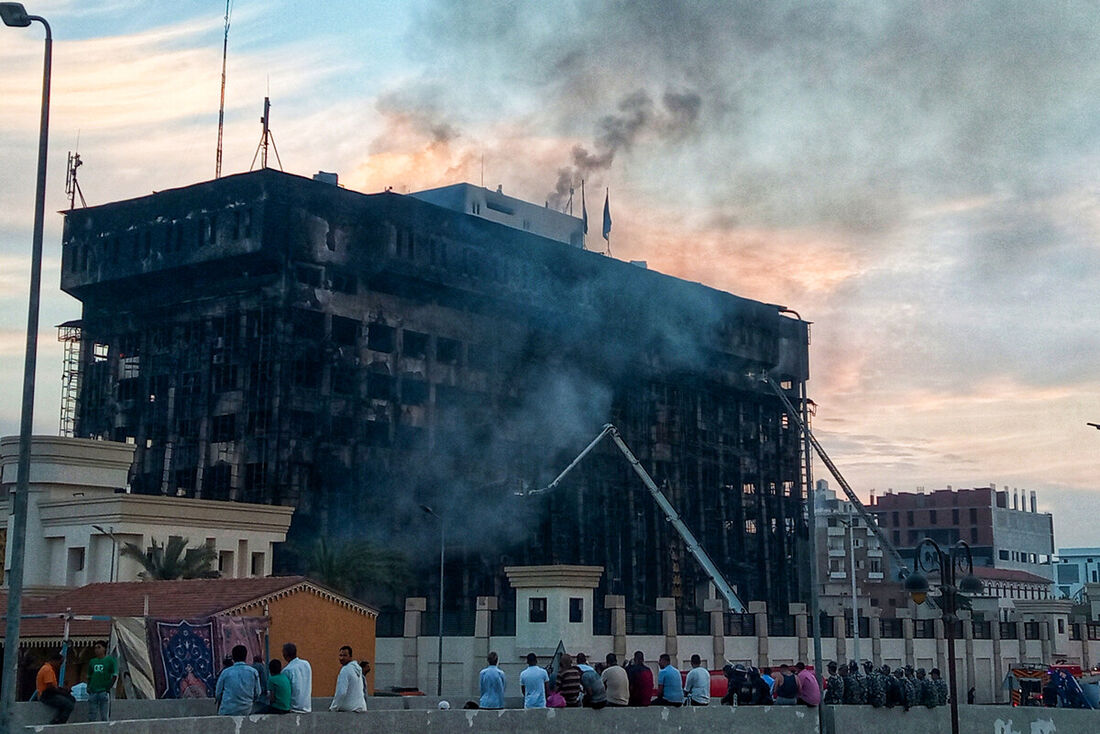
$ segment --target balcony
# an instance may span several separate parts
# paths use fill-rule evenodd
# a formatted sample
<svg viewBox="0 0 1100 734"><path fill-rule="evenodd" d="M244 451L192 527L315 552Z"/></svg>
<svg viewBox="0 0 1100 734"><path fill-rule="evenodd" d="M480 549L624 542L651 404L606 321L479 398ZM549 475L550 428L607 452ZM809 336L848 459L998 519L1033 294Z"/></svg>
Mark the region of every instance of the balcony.
<svg viewBox="0 0 1100 734"><path fill-rule="evenodd" d="M842 526L832 526L827 528L827 536L833 537L834 536L843 536L847 533L847 529Z"/></svg>
<svg viewBox="0 0 1100 734"><path fill-rule="evenodd" d="M845 579L848 577L846 571L831 571L829 575L830 580Z"/></svg>
<svg viewBox="0 0 1100 734"><path fill-rule="evenodd" d="M883 552L881 548L868 548L865 555L869 558L879 558L883 557Z"/></svg>
<svg viewBox="0 0 1100 734"><path fill-rule="evenodd" d="M841 558L847 556L847 551L844 549L834 549L830 548L828 551L828 556L831 558Z"/></svg>
<svg viewBox="0 0 1100 734"><path fill-rule="evenodd" d="M869 571L867 574L867 580L880 580L884 579L884 573L882 572Z"/></svg>

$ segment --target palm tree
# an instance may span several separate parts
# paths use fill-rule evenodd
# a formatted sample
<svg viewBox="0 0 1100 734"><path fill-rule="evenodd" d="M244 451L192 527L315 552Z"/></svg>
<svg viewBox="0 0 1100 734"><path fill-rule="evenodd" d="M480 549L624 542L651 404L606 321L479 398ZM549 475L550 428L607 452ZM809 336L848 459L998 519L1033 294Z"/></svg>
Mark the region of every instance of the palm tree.
<svg viewBox="0 0 1100 734"><path fill-rule="evenodd" d="M406 559L399 553L380 548L369 543L360 541L347 541L337 546L330 543L322 537L301 553L306 566L308 575L334 590L345 593L364 588L384 588L390 590L402 588L408 580L409 572Z"/></svg>
<svg viewBox="0 0 1100 734"><path fill-rule="evenodd" d="M205 544L192 548L187 548L188 538L170 537L167 544L160 545L154 540L149 548L144 550L135 544L127 542L121 550L121 555L136 559L146 569L139 574L143 580L169 580L180 579L213 578L220 576L219 572L213 568L217 555L213 547Z"/></svg>

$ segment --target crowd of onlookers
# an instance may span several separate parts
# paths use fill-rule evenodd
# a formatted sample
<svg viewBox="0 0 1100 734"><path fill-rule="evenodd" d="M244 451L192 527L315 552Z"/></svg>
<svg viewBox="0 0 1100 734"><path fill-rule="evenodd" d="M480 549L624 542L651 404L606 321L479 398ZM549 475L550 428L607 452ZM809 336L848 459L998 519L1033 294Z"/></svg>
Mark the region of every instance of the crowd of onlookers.
<svg viewBox="0 0 1100 734"><path fill-rule="evenodd" d="M620 665L615 654L608 654L603 663L589 665L585 654L562 654L555 665L541 667L535 653L527 655L527 668L520 673L519 682L525 708L565 707L688 706L708 706L711 702L712 684L710 672L702 666L700 655L691 655L691 669L684 674L672 665L668 654L660 654L656 679L640 651L635 653L630 664ZM847 665L830 662L822 686L813 670L804 664L782 665L776 670L729 663L723 670L727 684L720 705L863 705L910 708L916 706L936 707L947 704L948 687L935 667L929 677L924 669L908 666L891 671L887 665L877 669L867 661L862 672L854 660ZM466 704L468 708L503 709L507 678L498 665L498 655L492 652L479 676L480 700Z"/></svg>

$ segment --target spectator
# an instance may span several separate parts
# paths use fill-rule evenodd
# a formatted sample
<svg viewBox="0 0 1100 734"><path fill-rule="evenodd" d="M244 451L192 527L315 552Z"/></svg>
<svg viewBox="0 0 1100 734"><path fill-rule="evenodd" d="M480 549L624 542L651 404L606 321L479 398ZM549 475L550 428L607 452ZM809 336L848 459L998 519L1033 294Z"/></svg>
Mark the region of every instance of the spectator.
<svg viewBox="0 0 1100 734"><path fill-rule="evenodd" d="M760 672L760 674L762 679L768 687L769 691L773 689L775 683L775 679L773 676L773 668L765 666Z"/></svg>
<svg viewBox="0 0 1100 734"><path fill-rule="evenodd" d="M588 708L597 709L604 708L607 704L607 696L605 687L600 674L595 669L590 666L586 666L588 669L581 672L581 683L583 691L583 705Z"/></svg>
<svg viewBox="0 0 1100 734"><path fill-rule="evenodd" d="M798 699L800 703L811 707L819 705L821 701L821 690L815 674L803 662L799 661L795 667L797 672L796 676L799 686L799 695Z"/></svg>
<svg viewBox="0 0 1100 734"><path fill-rule="evenodd" d="M248 652L246 646L238 645L232 649L231 657L233 664L221 672L216 683L215 696L219 715L242 716L252 714L254 705L262 698L258 672L247 663Z"/></svg>
<svg viewBox="0 0 1100 734"><path fill-rule="evenodd" d="M61 653L53 653L39 670L36 679L36 688L40 702L57 711L50 724L63 724L67 722L75 705L75 699L67 689L59 685L58 674L63 659Z"/></svg>
<svg viewBox="0 0 1100 734"><path fill-rule="evenodd" d="M299 713L309 713L312 709L312 670L308 661L298 657L296 644L289 642L283 645L283 657L286 662L283 668L283 675L291 682L292 704L291 711Z"/></svg>
<svg viewBox="0 0 1100 734"><path fill-rule="evenodd" d="M844 698L845 680L838 673L838 666L836 662L830 661L827 665L828 676L825 682L826 686L824 696L824 703L827 705L842 705Z"/></svg>
<svg viewBox="0 0 1100 734"><path fill-rule="evenodd" d="M683 691L686 701L689 705L702 706L709 706L710 696L710 672L701 666L701 657L697 654L693 654L690 659L692 668L687 675Z"/></svg>
<svg viewBox="0 0 1100 734"><path fill-rule="evenodd" d="M338 657L341 667L338 677L334 694L330 707L330 711L350 712L360 713L366 711L364 692L363 673L359 663L354 660L352 648L346 645L339 648Z"/></svg>
<svg viewBox="0 0 1100 734"><path fill-rule="evenodd" d="M269 664L268 669L269 673L267 682L268 702L262 713L285 714L290 712L292 704L291 684L289 680L282 672L282 663L277 659L272 659Z"/></svg>
<svg viewBox="0 0 1100 734"><path fill-rule="evenodd" d="M653 685L653 677L652 672L644 662L644 654L640 651L635 651L632 663L625 669L628 675L630 696L629 701L629 706L649 706L652 699Z"/></svg>
<svg viewBox="0 0 1100 734"><path fill-rule="evenodd" d="M502 709L504 705L504 697L506 685L505 675L498 666L498 653L489 651L487 658L487 666L480 671L479 678L479 687L480 693L479 708L486 709Z"/></svg>
<svg viewBox="0 0 1100 734"><path fill-rule="evenodd" d="M371 665L369 661L365 660L360 660L360 665L363 674L364 696L367 697L370 695L368 683L368 676L371 671Z"/></svg>
<svg viewBox="0 0 1100 734"><path fill-rule="evenodd" d="M567 707L579 707L582 703L581 671L575 666L572 656L567 653L561 656L559 669L557 677L557 690L565 700Z"/></svg>
<svg viewBox="0 0 1100 734"><path fill-rule="evenodd" d="M575 657L575 665L581 672L583 677L583 672L591 671L595 672L595 668L588 664L586 654L580 651Z"/></svg>
<svg viewBox="0 0 1100 734"><path fill-rule="evenodd" d="M754 667L748 671L748 678L751 690L751 698L746 702L742 702L742 704L753 705L771 705L773 702L772 692L759 670Z"/></svg>
<svg viewBox="0 0 1100 734"><path fill-rule="evenodd" d="M107 655L107 645L105 641L97 641L94 646L94 656L88 665L88 681L89 721L108 721L110 717L110 710L111 694L117 684L118 678L118 666L114 657Z"/></svg>
<svg viewBox="0 0 1100 734"><path fill-rule="evenodd" d="M630 689L628 676L625 669L617 664L617 656L613 653L609 653L606 657L606 666L600 677L605 687L608 705L614 707L624 707L629 705Z"/></svg>
<svg viewBox="0 0 1100 734"><path fill-rule="evenodd" d="M257 672L260 678L261 689L266 691L269 673L268 666L264 664L263 656L259 655L254 655L252 662L252 667L257 670Z"/></svg>
<svg viewBox="0 0 1100 734"><path fill-rule="evenodd" d="M546 708L546 701L549 691L549 677L547 671L538 665L538 659L536 654L530 652L527 656L528 667L520 674L521 692L524 696L524 709Z"/></svg>
<svg viewBox="0 0 1100 734"><path fill-rule="evenodd" d="M653 701L654 705L678 707L683 705L684 693L681 676L679 670L671 666L670 656L666 653L662 653L659 658L659 671L657 679L658 697Z"/></svg>
<svg viewBox="0 0 1100 734"><path fill-rule="evenodd" d="M799 681L796 675L786 663L780 666L779 676L776 680L772 690L772 694L777 705L795 705L800 694L800 690Z"/></svg>

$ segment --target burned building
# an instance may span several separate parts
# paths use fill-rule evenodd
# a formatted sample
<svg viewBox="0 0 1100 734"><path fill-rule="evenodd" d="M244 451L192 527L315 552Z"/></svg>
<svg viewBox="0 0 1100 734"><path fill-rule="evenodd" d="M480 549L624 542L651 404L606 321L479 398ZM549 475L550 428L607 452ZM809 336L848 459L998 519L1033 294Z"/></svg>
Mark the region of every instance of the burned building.
<svg viewBox="0 0 1100 734"><path fill-rule="evenodd" d="M808 595L804 470L798 430L758 374L769 369L796 402L804 398L809 326L776 306L752 301L584 250L576 236L580 221L474 186L459 195L362 194L314 180L263 170L66 213L61 287L83 303L82 320L70 325L72 404L63 409L74 435L131 441L137 446L132 491L297 506L291 538L370 538L424 559L423 590L430 590L439 528L419 507L428 504L447 523L447 597L464 602L502 590L504 564L574 563L604 566L602 593L624 594L639 609L672 595L683 609L696 607L707 579L618 452L603 445L552 493L526 494L550 481L607 422L613 422L744 600L766 600L779 609ZM536 210L567 219L539 220Z"/></svg>

